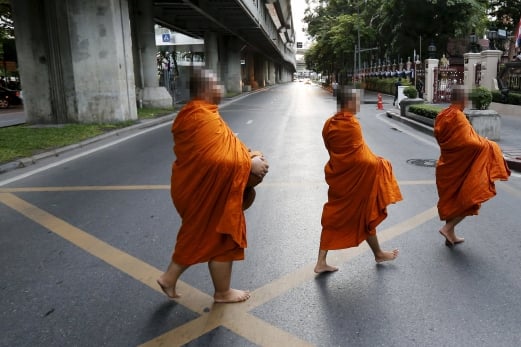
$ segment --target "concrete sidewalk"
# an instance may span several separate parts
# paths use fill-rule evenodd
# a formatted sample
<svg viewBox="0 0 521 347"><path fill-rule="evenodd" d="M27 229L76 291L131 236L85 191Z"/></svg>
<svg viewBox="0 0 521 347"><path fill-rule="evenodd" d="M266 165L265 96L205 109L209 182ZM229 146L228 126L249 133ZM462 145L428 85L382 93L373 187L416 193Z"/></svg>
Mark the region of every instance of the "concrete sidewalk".
<svg viewBox="0 0 521 347"><path fill-rule="evenodd" d="M504 158L507 162L510 169L521 173L521 132L516 136L502 136L499 144L502 150ZM390 109L386 109L387 117L397 120L410 126L420 131L433 136L433 128L427 125L406 117L402 117L398 108L393 107ZM518 121L519 127L517 128L521 129L521 115L513 115L505 114L503 110L501 110L501 104L495 104L490 107L496 110L500 115L514 119L517 124ZM505 106L511 106L510 104Z"/></svg>

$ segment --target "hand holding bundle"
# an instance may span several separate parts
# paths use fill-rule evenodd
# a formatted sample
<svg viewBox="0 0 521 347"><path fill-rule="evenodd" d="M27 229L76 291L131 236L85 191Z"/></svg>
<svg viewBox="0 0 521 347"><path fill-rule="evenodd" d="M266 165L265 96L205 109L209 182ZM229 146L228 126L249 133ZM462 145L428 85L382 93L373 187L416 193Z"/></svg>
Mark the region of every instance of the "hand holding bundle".
<svg viewBox="0 0 521 347"><path fill-rule="evenodd" d="M255 198L256 194L254 187L260 183L261 183L264 177L268 172L269 166L266 159L260 151L250 151L250 157L252 160L251 167L251 171L249 177L248 182L245 189L243 197L243 210L245 210L251 206Z"/></svg>

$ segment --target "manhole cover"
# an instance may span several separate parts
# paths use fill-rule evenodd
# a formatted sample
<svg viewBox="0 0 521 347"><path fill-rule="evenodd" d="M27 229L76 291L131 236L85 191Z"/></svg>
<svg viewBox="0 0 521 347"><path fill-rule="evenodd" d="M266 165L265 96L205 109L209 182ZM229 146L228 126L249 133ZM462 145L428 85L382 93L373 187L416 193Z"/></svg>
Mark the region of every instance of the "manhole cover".
<svg viewBox="0 0 521 347"><path fill-rule="evenodd" d="M433 159L410 159L406 162L412 165L420 166L425 167L435 167L436 165L437 160Z"/></svg>

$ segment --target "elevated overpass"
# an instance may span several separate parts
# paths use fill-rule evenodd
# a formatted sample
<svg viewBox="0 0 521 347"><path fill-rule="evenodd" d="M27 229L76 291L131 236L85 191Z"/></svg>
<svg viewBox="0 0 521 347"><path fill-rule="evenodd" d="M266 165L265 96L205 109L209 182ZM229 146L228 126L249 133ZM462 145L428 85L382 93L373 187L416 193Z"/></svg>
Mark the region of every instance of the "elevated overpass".
<svg viewBox="0 0 521 347"><path fill-rule="evenodd" d="M24 92L26 111L29 123L106 122L137 119L137 105L157 107L172 106L172 98L165 88L159 87L155 44L154 23L196 38L204 39L205 66L214 70L219 74L228 92L236 93L290 80L296 70L294 34L290 0L103 0L94 2L79 0L12 0L20 75Z"/></svg>

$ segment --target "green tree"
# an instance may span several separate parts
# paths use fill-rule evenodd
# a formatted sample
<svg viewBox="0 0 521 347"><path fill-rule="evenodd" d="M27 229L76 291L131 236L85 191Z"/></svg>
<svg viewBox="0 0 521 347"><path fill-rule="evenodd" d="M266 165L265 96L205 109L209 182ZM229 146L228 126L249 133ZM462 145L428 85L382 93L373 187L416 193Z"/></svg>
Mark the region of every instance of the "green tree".
<svg viewBox="0 0 521 347"><path fill-rule="evenodd" d="M0 0L0 75L7 75L5 61L17 61L15 44L14 39L14 25L12 17L12 13L10 3L8 0Z"/></svg>
<svg viewBox="0 0 521 347"><path fill-rule="evenodd" d="M307 24L307 34L313 38L314 44L305 56L308 69L317 69L323 73L334 74L337 79L345 81L354 68L354 61L355 45L358 45L358 32L360 32L360 46L367 47L375 44L376 27L367 24L363 17L370 11L368 5L372 1L329 0L307 0L308 7L305 13L304 20Z"/></svg>
<svg viewBox="0 0 521 347"><path fill-rule="evenodd" d="M355 46L360 32L361 49L377 47L377 52L362 52L362 61L374 63L377 59L386 57L392 61L406 61L409 56L412 60L413 51L422 51L424 59L427 55L427 47L432 41L437 47L437 51L440 56L446 51L447 43L450 38L468 39L468 35L473 32L483 33L487 23L488 0L320 0L305 0L308 5L303 21L307 23L307 32L316 44L306 57L307 67L330 67L326 70L335 73L353 71Z"/></svg>
<svg viewBox="0 0 521 347"><path fill-rule="evenodd" d="M490 0L490 15L492 19L489 24L490 29L501 29L505 30L510 38L510 54L514 53L515 32L514 32L521 18L521 0ZM502 46L503 40L501 40L498 47Z"/></svg>
<svg viewBox="0 0 521 347"><path fill-rule="evenodd" d="M490 14L493 18L490 23L497 29L503 29L510 32L514 31L521 18L521 0L490 0Z"/></svg>
<svg viewBox="0 0 521 347"><path fill-rule="evenodd" d="M9 0L0 0L0 40L8 38L14 38L14 25L11 7Z"/></svg>
<svg viewBox="0 0 521 347"><path fill-rule="evenodd" d="M447 43L450 38L467 38L470 33L482 28L487 12L488 0L423 0L420 5L417 0L388 0L383 2L377 12L379 20L379 36L383 39L387 39L389 45L386 53L394 56L399 55L403 56L411 54L415 48L419 49L420 35L422 39L422 51L426 57L427 47L431 42L436 45L439 56L446 51Z"/></svg>

